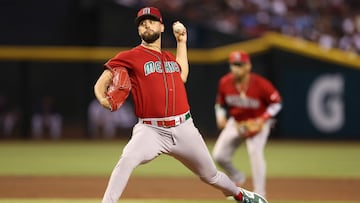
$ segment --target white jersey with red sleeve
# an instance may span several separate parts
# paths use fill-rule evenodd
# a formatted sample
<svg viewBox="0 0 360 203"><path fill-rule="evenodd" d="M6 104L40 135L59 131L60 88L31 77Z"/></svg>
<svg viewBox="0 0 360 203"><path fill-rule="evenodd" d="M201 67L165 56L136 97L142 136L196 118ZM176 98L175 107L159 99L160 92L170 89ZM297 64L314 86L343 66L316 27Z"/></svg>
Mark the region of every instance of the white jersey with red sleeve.
<svg viewBox="0 0 360 203"><path fill-rule="evenodd" d="M160 118L178 115L185 113L189 111L189 106L187 98L185 86L180 76L181 68L174 57L170 52L162 51L161 53L144 47L140 45L128 51L121 52L104 64L105 68L112 69L120 67L125 67L128 71L130 77L132 89L131 91L134 103L135 113L139 118Z"/></svg>
<svg viewBox="0 0 360 203"><path fill-rule="evenodd" d="M250 77L247 88L243 90L245 94L243 94L236 88L233 73L228 73L219 80L218 89L216 100L216 104L218 104L228 109L228 113L238 121L240 121L258 117L263 115L271 104L281 103L281 97L279 93L269 80L255 73L250 73Z"/></svg>

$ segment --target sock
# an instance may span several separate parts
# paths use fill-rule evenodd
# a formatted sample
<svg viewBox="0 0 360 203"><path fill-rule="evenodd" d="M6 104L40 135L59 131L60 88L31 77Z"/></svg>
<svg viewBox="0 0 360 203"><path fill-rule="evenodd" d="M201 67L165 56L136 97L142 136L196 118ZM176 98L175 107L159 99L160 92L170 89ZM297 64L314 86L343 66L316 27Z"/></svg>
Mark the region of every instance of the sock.
<svg viewBox="0 0 360 203"><path fill-rule="evenodd" d="M242 192L238 192L240 193L236 196L234 196L235 199L239 201L242 201L243 200L243 196Z"/></svg>

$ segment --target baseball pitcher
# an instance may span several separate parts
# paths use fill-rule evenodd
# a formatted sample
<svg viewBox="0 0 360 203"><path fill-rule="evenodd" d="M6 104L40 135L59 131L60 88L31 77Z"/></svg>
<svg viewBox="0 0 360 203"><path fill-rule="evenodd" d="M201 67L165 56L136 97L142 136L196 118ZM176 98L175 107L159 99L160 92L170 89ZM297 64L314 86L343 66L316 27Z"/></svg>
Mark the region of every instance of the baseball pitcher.
<svg viewBox="0 0 360 203"><path fill-rule="evenodd" d="M131 138L123 150L122 154L112 173L102 200L103 203L114 203L118 201L134 169L141 164L149 162L162 154L166 154L180 161L204 182L220 190L227 196L233 196L237 202L250 203L266 203L265 199L258 195L238 187L223 173L218 171L200 133L193 123L184 83L187 79L189 69L186 44L187 36L186 28L179 22L173 23L173 33L177 42L176 56L161 49L161 35L165 29L160 11L153 7L145 7L138 12L135 21L142 43L130 50L119 53L105 64L105 69L95 85L94 89L96 97L102 105L112 111L116 111L123 103L131 91L134 103L135 114L139 118L138 123L134 126Z"/></svg>

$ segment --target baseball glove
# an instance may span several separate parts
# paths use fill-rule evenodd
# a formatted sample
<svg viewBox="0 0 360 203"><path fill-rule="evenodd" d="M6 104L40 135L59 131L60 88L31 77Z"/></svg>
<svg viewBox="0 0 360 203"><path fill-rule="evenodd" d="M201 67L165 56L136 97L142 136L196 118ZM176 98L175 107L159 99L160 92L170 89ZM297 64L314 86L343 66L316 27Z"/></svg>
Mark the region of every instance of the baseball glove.
<svg viewBox="0 0 360 203"><path fill-rule="evenodd" d="M118 68L111 69L111 70L113 74L112 82L109 87L106 94L109 101L111 105L111 111L115 111L118 110L125 101L129 95L131 88L131 82L126 68L122 67Z"/></svg>
<svg viewBox="0 0 360 203"><path fill-rule="evenodd" d="M260 118L256 119L250 119L243 121L239 123L238 124L238 129L241 137L247 138L252 137L259 133L262 129L264 124L264 120Z"/></svg>

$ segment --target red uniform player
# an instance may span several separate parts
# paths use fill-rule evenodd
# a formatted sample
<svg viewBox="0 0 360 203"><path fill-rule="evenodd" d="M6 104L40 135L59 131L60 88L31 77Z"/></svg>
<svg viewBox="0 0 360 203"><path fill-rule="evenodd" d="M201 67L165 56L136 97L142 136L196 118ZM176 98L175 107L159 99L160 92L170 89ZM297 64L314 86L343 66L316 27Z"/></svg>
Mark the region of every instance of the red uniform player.
<svg viewBox="0 0 360 203"><path fill-rule="evenodd" d="M276 115L281 109L281 97L279 93L271 83L271 82L259 75L251 72L252 67L249 55L245 52L241 51L234 51L229 55L230 72L222 77L219 81L215 109L217 126L222 130L215 144L213 151L213 156L215 160L224 170L237 185L242 185L245 181L245 175L236 169L232 161L232 157L235 151L244 140L246 143L252 171L254 191L265 197L265 183L266 165L264 157L264 149L270 132L271 122L270 118Z"/></svg>
<svg viewBox="0 0 360 203"><path fill-rule="evenodd" d="M238 187L223 173L218 171L207 148L203 139L198 130L194 125L191 115L184 83L188 77L187 38L186 29L173 31L177 44L176 57L161 49L161 33L165 31L161 15L158 9L153 7L145 7L139 11L135 20L142 41L140 45L128 51L121 52L105 64L105 70L98 80L94 88L96 97L103 106L113 111L119 107L128 94L128 81L131 81L131 93L134 101L135 113L139 120L133 129L132 137L123 150L121 157L112 173L102 201L104 203L114 203L118 201L124 189L133 170L141 164L145 164L162 154L166 154L180 161L203 181L222 191L227 196L233 196L238 202L249 203L266 203L265 199L258 195ZM114 88L113 83L120 83L119 88ZM178 22L174 22L173 28ZM112 90L108 91L109 85Z"/></svg>

